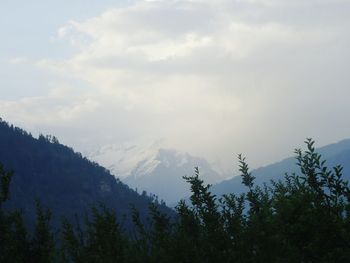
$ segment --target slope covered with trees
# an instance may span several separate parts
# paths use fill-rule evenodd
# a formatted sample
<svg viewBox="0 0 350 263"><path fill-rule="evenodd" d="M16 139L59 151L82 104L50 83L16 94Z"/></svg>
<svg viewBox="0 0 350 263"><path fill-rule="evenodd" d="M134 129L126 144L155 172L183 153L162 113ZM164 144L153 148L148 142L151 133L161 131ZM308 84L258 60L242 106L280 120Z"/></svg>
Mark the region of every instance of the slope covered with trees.
<svg viewBox="0 0 350 263"><path fill-rule="evenodd" d="M33 137L25 131L1 121L0 126L0 161L7 170L15 171L10 188L10 196L5 208L10 210L14 208L22 210L25 221L30 227L34 226L36 215L36 201L39 200L43 206L50 208L53 213L52 223L56 226L60 225L60 216L64 215L72 221L76 215L82 218L92 205L103 203L107 207L116 211L127 227L131 223L130 208L131 203L140 211L141 218L145 218L151 198L147 196L141 196L110 174L108 170L90 161L72 149L59 143L55 137L40 135L38 139ZM162 210L168 213L174 213L163 205Z"/></svg>

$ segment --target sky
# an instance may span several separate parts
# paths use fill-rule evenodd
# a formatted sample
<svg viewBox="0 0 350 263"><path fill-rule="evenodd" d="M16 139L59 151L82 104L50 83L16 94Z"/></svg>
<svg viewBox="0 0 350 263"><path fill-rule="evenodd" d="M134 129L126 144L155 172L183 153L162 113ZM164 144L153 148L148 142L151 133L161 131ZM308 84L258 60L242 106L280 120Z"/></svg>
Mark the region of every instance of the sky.
<svg viewBox="0 0 350 263"><path fill-rule="evenodd" d="M56 135L62 143L67 144L82 152L107 144L143 144L158 141L166 148L173 148L206 158L217 167L227 170L236 164L236 154L243 153L253 168L293 155L293 148L302 147L305 137L315 138L318 147L350 137L350 71L350 0L173 0L123 1L101 0L97 1L69 0L53 1L35 0L31 1L1 0L0 5L0 116L7 121L23 127L36 135L40 133Z"/></svg>

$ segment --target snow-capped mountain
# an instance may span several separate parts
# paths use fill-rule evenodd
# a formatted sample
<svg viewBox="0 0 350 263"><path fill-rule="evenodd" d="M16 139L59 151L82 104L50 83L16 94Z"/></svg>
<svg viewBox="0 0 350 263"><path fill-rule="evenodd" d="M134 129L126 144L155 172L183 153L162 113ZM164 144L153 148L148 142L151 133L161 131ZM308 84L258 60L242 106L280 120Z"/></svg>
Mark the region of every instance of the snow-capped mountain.
<svg viewBox="0 0 350 263"><path fill-rule="evenodd" d="M98 150L88 155L88 157L109 169L111 173L118 177L132 188L154 194L164 201L168 204L174 204L182 198L188 197L190 193L189 186L182 177L192 175L195 167L198 166L200 170L200 177L207 183L213 184L226 179L213 169L211 165L203 158L195 157L187 153L180 152L173 149L165 149L160 146L160 143L155 143L144 147L127 144L103 146Z"/></svg>
<svg viewBox="0 0 350 263"><path fill-rule="evenodd" d="M136 166L137 167L140 166L140 163L143 163L143 172L140 171L142 175L147 175L158 165L159 161L155 159L155 158L159 149L160 142L156 142L150 145L142 146L138 146L129 143L104 145L98 149L87 154L88 158L102 165L111 171L112 175L113 174L121 179L125 178L131 175Z"/></svg>

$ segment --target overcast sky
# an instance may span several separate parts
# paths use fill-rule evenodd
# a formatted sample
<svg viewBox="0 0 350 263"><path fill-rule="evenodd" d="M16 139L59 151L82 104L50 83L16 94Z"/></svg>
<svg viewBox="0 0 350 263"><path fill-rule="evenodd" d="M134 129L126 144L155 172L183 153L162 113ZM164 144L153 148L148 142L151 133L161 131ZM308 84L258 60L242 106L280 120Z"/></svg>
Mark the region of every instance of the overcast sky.
<svg viewBox="0 0 350 263"><path fill-rule="evenodd" d="M110 143L147 143L160 140L165 147L174 148L207 158L211 162L220 163L225 170L236 164L235 154L243 152L254 167L270 163L291 155L295 147L300 147L305 137L314 137L320 146L350 137L350 0L249 0L115 1L110 0L88 1L84 0L39 1L1 0L0 5L0 115L6 120L27 129L35 134L39 132L54 134L64 143L73 146L80 151Z"/></svg>

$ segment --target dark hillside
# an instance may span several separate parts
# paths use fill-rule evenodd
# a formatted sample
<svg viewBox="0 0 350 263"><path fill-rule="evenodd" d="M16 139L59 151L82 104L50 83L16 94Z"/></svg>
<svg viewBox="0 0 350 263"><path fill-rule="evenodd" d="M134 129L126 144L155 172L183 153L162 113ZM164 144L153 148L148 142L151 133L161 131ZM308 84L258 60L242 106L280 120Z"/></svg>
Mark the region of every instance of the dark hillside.
<svg viewBox="0 0 350 263"><path fill-rule="evenodd" d="M53 222L56 227L59 222L61 216L65 215L70 220L74 219L76 213L81 219L93 204L103 203L109 208L115 210L119 219L124 221L126 227L130 226L130 204L134 204L144 219L147 212L149 203L152 199L146 196L141 196L110 174L108 170L90 161L72 149L59 143L55 136L41 136L37 139L21 129L8 124L1 120L0 125L0 161L6 169L14 170L14 175L11 182L10 191L10 199L7 205L8 209L20 208L24 213L25 221L31 226L35 219L35 200L39 200L45 206L49 207L53 213ZM172 214L172 211L163 205L162 210Z"/></svg>

